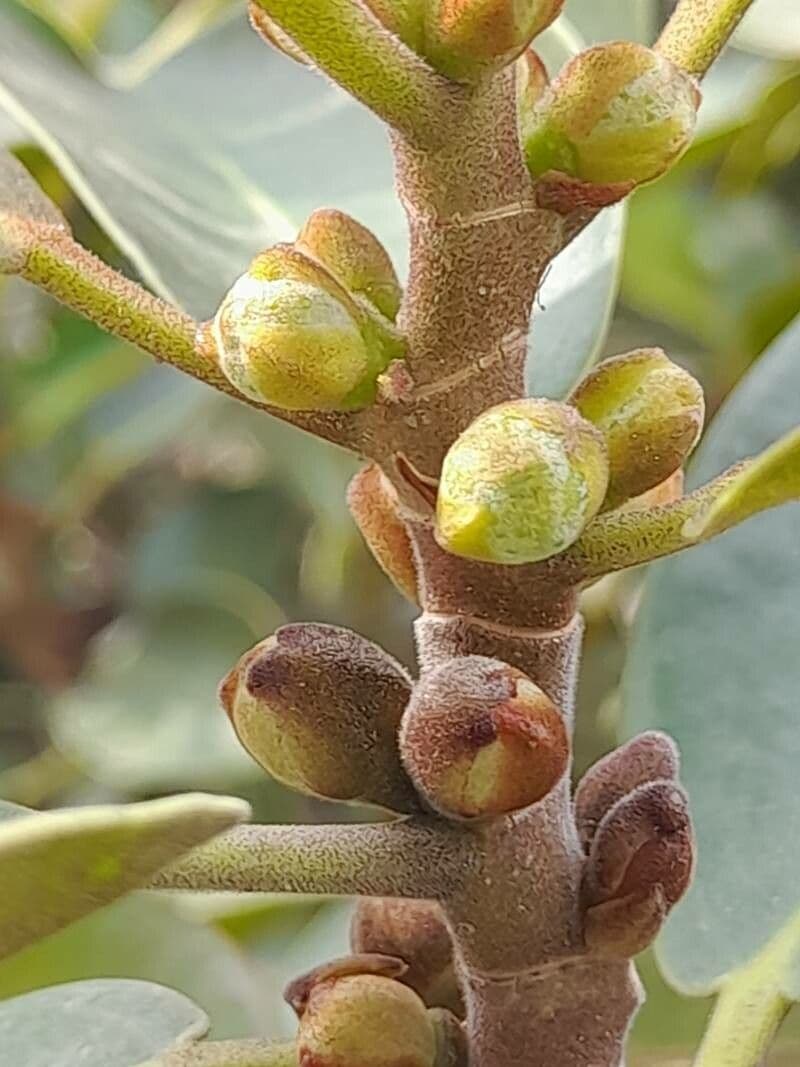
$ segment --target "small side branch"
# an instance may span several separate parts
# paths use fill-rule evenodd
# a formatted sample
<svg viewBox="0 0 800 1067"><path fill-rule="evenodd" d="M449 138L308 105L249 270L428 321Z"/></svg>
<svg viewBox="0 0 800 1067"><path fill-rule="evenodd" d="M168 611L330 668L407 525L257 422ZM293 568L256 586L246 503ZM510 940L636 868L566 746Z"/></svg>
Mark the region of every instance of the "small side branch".
<svg viewBox="0 0 800 1067"><path fill-rule="evenodd" d="M698 78L704 75L719 55L730 37L754 0L680 0L655 47L660 52L677 65Z"/></svg>
<svg viewBox="0 0 800 1067"><path fill-rule="evenodd" d="M432 820L413 820L374 825L247 826L221 836L160 873L149 888L186 890L294 893L316 895L389 897L438 900L452 892L469 873L472 863L469 836Z"/></svg>
<svg viewBox="0 0 800 1067"><path fill-rule="evenodd" d="M457 94L453 86L379 23L364 6L349 0L256 0L273 21L329 76L393 127L413 139L434 139L442 135L450 105Z"/></svg>
<svg viewBox="0 0 800 1067"><path fill-rule="evenodd" d="M153 294L109 266L74 240L65 223L0 213L0 243L15 250L4 270L22 277L104 330L215 389L329 441L351 448L357 448L361 424L360 413L298 412L282 410L253 401L239 393L222 373L214 354L209 331L177 307Z"/></svg>

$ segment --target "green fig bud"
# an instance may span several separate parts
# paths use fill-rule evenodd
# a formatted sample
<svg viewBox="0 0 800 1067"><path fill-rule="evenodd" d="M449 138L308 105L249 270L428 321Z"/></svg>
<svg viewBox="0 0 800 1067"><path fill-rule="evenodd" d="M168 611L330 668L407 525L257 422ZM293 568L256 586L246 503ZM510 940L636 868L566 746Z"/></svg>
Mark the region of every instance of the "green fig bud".
<svg viewBox="0 0 800 1067"><path fill-rule="evenodd" d="M698 441L703 427L705 408L702 387L691 375L669 359L663 351L654 348L639 350L603 361L577 386L570 399L582 416L603 432L608 453L610 476L604 508L608 509L657 487L681 468Z"/></svg>
<svg viewBox="0 0 800 1067"><path fill-rule="evenodd" d="M413 990L396 980L397 971L391 958L363 956L325 967L291 985L286 995L300 1015L297 1043L299 1067L436 1067L439 1043L435 1020L431 1018L423 1002ZM381 959L386 961L385 973L381 973ZM367 973L356 973L361 965Z"/></svg>
<svg viewBox="0 0 800 1067"><path fill-rule="evenodd" d="M393 33L412 49L419 52L423 44L424 12L428 0L365 0L366 5L387 30Z"/></svg>
<svg viewBox="0 0 800 1067"><path fill-rule="evenodd" d="M419 809L418 799L400 761L397 738L399 724L411 691L411 681L403 668L376 645L345 629L319 624L297 624L284 626L245 655L221 685L220 698L245 749L275 778L296 790L334 800L367 802L405 813Z"/></svg>
<svg viewBox="0 0 800 1067"><path fill-rule="evenodd" d="M602 434L568 405L537 398L502 403L479 416L455 442L445 457L438 491L436 538L442 547L453 554L482 561L506 564L531 563L551 556L571 545L598 511L607 491L608 463Z"/></svg>
<svg viewBox="0 0 800 1067"><path fill-rule="evenodd" d="M695 127L700 94L693 79L663 56L642 45L627 41L603 44L580 53L564 67L525 122L525 154L530 171L537 177L553 170L593 184L643 183L658 177L673 164L689 144Z"/></svg>
<svg viewBox="0 0 800 1067"><path fill-rule="evenodd" d="M301 250L308 252L328 268L350 292L364 295L387 319L395 320L402 297L402 289L388 253L372 233L345 213L331 209L322 209L315 212L310 216L302 230L296 243Z"/></svg>
<svg viewBox="0 0 800 1067"><path fill-rule="evenodd" d="M533 38L544 30L560 13L564 0L435 0L428 4L425 39L425 54L438 70L456 80L468 82L480 77L487 71L507 65L520 55Z"/></svg>
<svg viewBox="0 0 800 1067"><path fill-rule="evenodd" d="M391 484L376 464L370 464L362 469L351 481L347 496L349 509L363 536L377 562L399 590L413 603L418 603L418 580L412 545L405 525L399 515L397 495Z"/></svg>
<svg viewBox="0 0 800 1067"><path fill-rule="evenodd" d="M402 759L414 784L432 809L449 818L468 819L506 814L535 804L548 794L565 773L569 762L569 743L563 719L552 701L522 672L502 662L477 655L456 658L425 674L415 688L402 722L400 743Z"/></svg>
<svg viewBox="0 0 800 1067"><path fill-rule="evenodd" d="M440 905L432 901L360 898L351 925L351 948L356 953L383 954L403 960L407 967L400 980L414 989L428 1006L445 1008L463 1018L464 1006L454 967L452 940Z"/></svg>

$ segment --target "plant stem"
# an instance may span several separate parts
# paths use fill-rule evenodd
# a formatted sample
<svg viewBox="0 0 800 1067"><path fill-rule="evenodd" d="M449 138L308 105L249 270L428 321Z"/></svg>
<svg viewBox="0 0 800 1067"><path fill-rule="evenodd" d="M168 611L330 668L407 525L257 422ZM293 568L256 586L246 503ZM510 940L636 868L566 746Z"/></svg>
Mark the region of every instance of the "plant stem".
<svg viewBox="0 0 800 1067"><path fill-rule="evenodd" d="M297 1052L295 1043L277 1044L256 1040L232 1040L215 1042L193 1042L172 1050L157 1058L143 1063L138 1067L297 1067Z"/></svg>
<svg viewBox="0 0 800 1067"><path fill-rule="evenodd" d="M435 141L448 126L451 101L458 97L458 88L439 75L378 22L362 5L348 0L256 0L269 17L328 75L393 127L416 139Z"/></svg>
<svg viewBox="0 0 800 1067"><path fill-rule="evenodd" d="M706 73L723 48L754 0L680 0L655 46L657 50L689 73L701 78Z"/></svg>
<svg viewBox="0 0 800 1067"><path fill-rule="evenodd" d="M216 839L160 873L149 888L218 891L297 893L316 895L399 897L435 900L442 891L454 891L474 865L469 839L439 820L412 819L395 823L305 826L246 826Z"/></svg>

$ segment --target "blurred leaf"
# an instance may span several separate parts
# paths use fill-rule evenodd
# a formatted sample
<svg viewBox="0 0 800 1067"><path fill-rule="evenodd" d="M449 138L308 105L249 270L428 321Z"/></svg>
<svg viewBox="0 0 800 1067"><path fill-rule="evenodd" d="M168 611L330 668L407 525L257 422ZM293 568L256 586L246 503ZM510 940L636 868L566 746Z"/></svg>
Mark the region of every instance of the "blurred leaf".
<svg viewBox="0 0 800 1067"><path fill-rule="evenodd" d="M795 0L760 0L744 18L734 38L735 44L739 47L768 55L784 58L800 57L800 10Z"/></svg>
<svg viewBox="0 0 800 1067"><path fill-rule="evenodd" d="M0 956L8 956L141 885L168 862L247 817L248 805L232 798L210 797L195 794L121 807L104 806L32 814L4 821L0 833Z"/></svg>
<svg viewBox="0 0 800 1067"><path fill-rule="evenodd" d="M564 397L598 357L607 336L621 279L622 248L627 210L626 205L618 205L605 211L555 259L546 276L538 294L529 344L528 392L557 399Z"/></svg>
<svg viewBox="0 0 800 1067"><path fill-rule="evenodd" d="M80 53L91 51L96 38L103 28L119 0L16 0L23 6L48 22L57 33L72 47Z"/></svg>
<svg viewBox="0 0 800 1067"><path fill-rule="evenodd" d="M323 200L346 211L376 231L403 270L406 262L406 224L393 191L391 160L382 125L337 89L263 46L241 19L216 27L130 93L105 88L31 36L18 21L3 12L0 1L0 67L6 90L0 89L0 101L55 160L88 208L155 289L178 300L199 317L212 314L227 287L260 248L294 235L297 225ZM616 290L616 266L621 233L619 212L608 212L554 265L543 300L554 309L540 315L537 372L545 389L568 389L600 342ZM540 40L551 65L558 66L579 43L563 19ZM585 313L573 315L573 300L581 299L584 282L588 287Z"/></svg>
<svg viewBox="0 0 800 1067"><path fill-rule="evenodd" d="M592 44L597 42L623 39L634 40L649 44L654 40L658 24L658 0L603 0L602 4L594 0L567 0L565 12L587 43Z"/></svg>
<svg viewBox="0 0 800 1067"><path fill-rule="evenodd" d="M278 1022L281 989L270 980L268 972L257 963L250 963L228 938L198 922L187 920L166 895L135 894L0 963L0 999L58 983L99 977L139 979L176 989L200 1006L211 1019L213 1037L220 1039L248 1034L265 1037L272 1035ZM12 1067L23 1067L23 1063L15 1062Z"/></svg>
<svg viewBox="0 0 800 1067"><path fill-rule="evenodd" d="M174 594L159 602L151 601L136 614L121 617L96 640L89 664L77 684L51 702L48 719L54 744L92 779L134 793L186 787L225 788L263 774L241 749L216 699L216 686L242 653L270 630L271 601L235 574L196 574L195 599L177 599Z"/></svg>
<svg viewBox="0 0 800 1067"><path fill-rule="evenodd" d="M800 829L797 777L798 694L800 681L797 635L800 625L800 540L797 535L798 504L762 515L709 544L655 566L649 575L624 679L626 729L631 733L658 725L676 737L683 751L683 778L689 790L699 839L699 862L696 879L685 900L676 909L659 943L658 957L669 979L678 987L696 995L714 990L725 975L754 959L769 940L790 921L800 905L800 857L796 845ZM693 483L704 481L731 463L765 447L800 422L800 323L798 319L759 361L716 417L692 472Z"/></svg>
<svg viewBox="0 0 800 1067"><path fill-rule="evenodd" d="M116 1067L128 1067L177 1043L201 1037L208 1030L208 1020L204 1012L179 993L150 983L126 980L98 980L72 983L34 992L0 1003L0 1046L5 1063L28 1067Z"/></svg>

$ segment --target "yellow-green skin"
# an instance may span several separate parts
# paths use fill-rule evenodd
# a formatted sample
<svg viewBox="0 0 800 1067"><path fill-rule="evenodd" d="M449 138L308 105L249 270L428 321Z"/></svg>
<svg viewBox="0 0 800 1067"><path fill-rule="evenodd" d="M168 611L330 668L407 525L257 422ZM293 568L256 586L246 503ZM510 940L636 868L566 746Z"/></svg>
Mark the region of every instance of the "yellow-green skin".
<svg viewBox="0 0 800 1067"><path fill-rule="evenodd" d="M594 184L634 183L640 184L656 178L678 159L692 139L700 96L694 81L664 57L648 48L629 42L614 42L582 52L565 67L524 124L526 161L535 176L554 170Z"/></svg>
<svg viewBox="0 0 800 1067"><path fill-rule="evenodd" d="M681 467L697 443L703 428L705 409L702 387L688 372L673 362L660 349L642 349L604 361L578 385L570 400L585 418L603 432L609 456L610 478L605 507L613 507L626 500L636 497L662 483Z"/></svg>
<svg viewBox="0 0 800 1067"><path fill-rule="evenodd" d="M442 547L454 554L481 561L504 564L524 564L546 559L571 545L600 508L608 485L608 462L602 434L568 405L537 398L508 402L486 411L456 440L444 460L438 494L436 537Z"/></svg>
<svg viewBox="0 0 800 1067"><path fill-rule="evenodd" d="M213 329L221 370L238 391L249 398L287 410L347 410L360 405L362 383L372 375L369 350L358 323L342 303L324 289L309 282L293 279L268 280L246 274L238 280L223 301L214 320Z"/></svg>
<svg viewBox="0 0 800 1067"><path fill-rule="evenodd" d="M371 974L347 976L321 983L313 989L301 1019L298 1034L298 1056L301 1067L434 1067L437 1055L437 1042L434 1024L419 996L408 987L391 978Z"/></svg>

